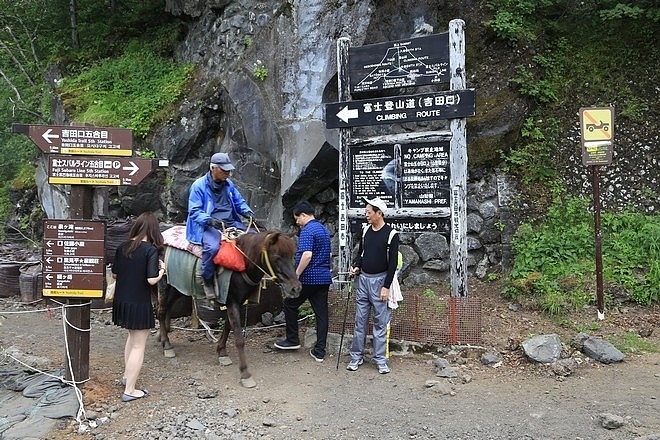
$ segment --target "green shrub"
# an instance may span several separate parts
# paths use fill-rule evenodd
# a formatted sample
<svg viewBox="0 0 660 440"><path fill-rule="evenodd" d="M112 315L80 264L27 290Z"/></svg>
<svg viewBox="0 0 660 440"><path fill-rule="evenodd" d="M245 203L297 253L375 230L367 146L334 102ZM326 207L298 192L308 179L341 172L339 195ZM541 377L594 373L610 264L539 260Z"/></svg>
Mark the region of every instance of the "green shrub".
<svg viewBox="0 0 660 440"><path fill-rule="evenodd" d="M555 177L557 173L555 168L554 151L560 132L559 123L557 119L551 117L546 119L530 117L523 124L521 131L522 140L503 155L506 165L505 170L519 176L524 183L544 182Z"/></svg>
<svg viewBox="0 0 660 440"><path fill-rule="evenodd" d="M557 197L540 224L523 223L514 237L513 246L515 260L504 294L508 297L529 296L535 298L540 309L552 314L579 309L595 300L595 250L593 214L586 199L574 197ZM604 284L622 289L629 294L631 299L641 304L650 304L660 301L660 219L656 216L648 216L630 211L620 213L602 213L601 218L603 273Z"/></svg>
<svg viewBox="0 0 660 440"><path fill-rule="evenodd" d="M65 80L60 91L65 107L73 116L75 120L101 126L120 127L132 129L136 138L143 138L158 119L160 113L179 99L193 70L193 66L180 66L153 53L140 51L128 51L118 58L102 60L77 76Z"/></svg>

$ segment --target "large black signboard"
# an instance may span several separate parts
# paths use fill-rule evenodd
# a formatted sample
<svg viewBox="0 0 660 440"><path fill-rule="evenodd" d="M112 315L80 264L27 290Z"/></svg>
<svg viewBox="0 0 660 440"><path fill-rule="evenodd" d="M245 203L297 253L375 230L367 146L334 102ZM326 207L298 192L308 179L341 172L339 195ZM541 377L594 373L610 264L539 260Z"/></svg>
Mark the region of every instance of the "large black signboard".
<svg viewBox="0 0 660 440"><path fill-rule="evenodd" d="M449 142L439 142L430 144L405 144L401 146L402 164L402 207L421 207L436 208L449 207Z"/></svg>
<svg viewBox="0 0 660 440"><path fill-rule="evenodd" d="M349 66L350 88L351 93L433 84L445 83L450 81L449 68L449 41L448 32L410 39L349 48L348 62Z"/></svg>
<svg viewBox="0 0 660 440"><path fill-rule="evenodd" d="M389 207L394 207L395 183L395 162L393 145L381 145L383 146L354 148L350 150L350 162L349 175L351 176L350 207L355 208L364 207L363 197L371 198L379 197L385 201Z"/></svg>
<svg viewBox="0 0 660 440"><path fill-rule="evenodd" d="M443 142L400 144L387 144L376 146L350 148L350 208L359 208L364 206L363 197L371 198L376 197L382 198L390 208L426 208L430 210L438 208L446 208L450 207L449 192L449 141Z"/></svg>

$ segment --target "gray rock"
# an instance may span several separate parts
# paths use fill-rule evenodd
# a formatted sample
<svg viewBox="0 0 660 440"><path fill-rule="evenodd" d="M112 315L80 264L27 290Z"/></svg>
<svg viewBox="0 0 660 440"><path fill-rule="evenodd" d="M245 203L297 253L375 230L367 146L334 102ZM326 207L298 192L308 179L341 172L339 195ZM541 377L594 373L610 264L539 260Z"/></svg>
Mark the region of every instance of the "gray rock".
<svg viewBox="0 0 660 440"><path fill-rule="evenodd" d="M624 361L625 355L610 343L599 338L590 337L585 340L581 351L587 356L598 361L606 364Z"/></svg>
<svg viewBox="0 0 660 440"><path fill-rule="evenodd" d="M559 336L555 334L551 334L547 335L540 335L526 340L521 344L524 352L527 357L539 363L552 363L556 361L560 358L562 350L562 345Z"/></svg>
<svg viewBox="0 0 660 440"><path fill-rule="evenodd" d="M599 416L601 422L601 426L602 426L606 429L617 429L625 425L625 421L623 417L616 415L608 413L600 413Z"/></svg>
<svg viewBox="0 0 660 440"><path fill-rule="evenodd" d="M497 363L501 361L501 357L498 354L494 353L484 353L481 357L481 363L484 365L492 365Z"/></svg>
<svg viewBox="0 0 660 440"><path fill-rule="evenodd" d="M552 369L555 375L562 377L568 376L572 374L576 371L577 367L576 361L572 358L567 358L563 359L558 359L556 362L552 364Z"/></svg>

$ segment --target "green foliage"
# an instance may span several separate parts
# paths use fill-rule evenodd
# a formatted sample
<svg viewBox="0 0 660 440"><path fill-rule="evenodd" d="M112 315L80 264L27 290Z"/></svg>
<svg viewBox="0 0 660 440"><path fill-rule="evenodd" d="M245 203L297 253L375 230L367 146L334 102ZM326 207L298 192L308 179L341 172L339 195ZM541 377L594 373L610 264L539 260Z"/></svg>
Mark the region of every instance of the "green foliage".
<svg viewBox="0 0 660 440"><path fill-rule="evenodd" d="M595 283L594 240L593 214L589 210L588 201L582 198L557 196L543 221L537 225L526 223L520 227L514 238L513 245L515 260L504 295L511 298L523 295L535 298L540 309L551 314L558 314L571 310L577 310L594 301L593 287ZM622 213L604 213L601 217L603 269L604 284L623 288L634 301L643 304L657 303L660 299L660 219L656 216L649 216L629 211Z"/></svg>
<svg viewBox="0 0 660 440"><path fill-rule="evenodd" d="M101 126L122 127L132 129L136 138L144 138L158 118L161 112L179 99L193 70L193 66L178 66L170 60L163 58L152 52L142 51L139 47L130 45L121 57L102 60L74 77L66 79L60 89L64 105L75 120Z"/></svg>
<svg viewBox="0 0 660 440"><path fill-rule="evenodd" d="M631 354L650 353L656 353L660 351L660 347L656 344L649 340L641 338L639 335L633 332L627 332L621 336L609 338L609 342L622 352Z"/></svg>
<svg viewBox="0 0 660 440"><path fill-rule="evenodd" d="M503 155L506 165L506 170L519 176L524 183L529 183L543 181L554 178L556 174L554 155L555 146L561 133L558 120L554 118L545 119L530 117L524 123L521 129L522 142Z"/></svg>
<svg viewBox="0 0 660 440"><path fill-rule="evenodd" d="M257 60L254 64L253 68L252 73L254 77L261 81L263 81L267 78L268 74L268 69L262 64L261 60Z"/></svg>
<svg viewBox="0 0 660 440"><path fill-rule="evenodd" d="M641 304L650 304L660 301L660 219L656 216L644 216L631 211L626 211L620 214L603 214L601 223L603 232L603 255L604 267L603 271L605 279L614 279L629 292L633 300Z"/></svg>
<svg viewBox="0 0 660 440"><path fill-rule="evenodd" d="M548 26L548 22L545 18L548 10L559 9L564 5L564 0L490 0L486 4L494 13L493 18L485 22L485 25L494 30L498 37L511 42L518 42L528 40L536 40L544 27Z"/></svg>
<svg viewBox="0 0 660 440"><path fill-rule="evenodd" d="M0 222L4 222L12 211L14 207L9 198L9 190L12 186L22 189L27 188L34 185L34 168L31 164L39 151L26 136L19 136L8 133L0 133L0 183Z"/></svg>
<svg viewBox="0 0 660 440"><path fill-rule="evenodd" d="M432 289L428 287L426 287L423 292L422 295L423 297L428 298L435 298L436 296L436 292Z"/></svg>
<svg viewBox="0 0 660 440"><path fill-rule="evenodd" d="M141 149L136 151L136 155L141 158L149 159L153 159L156 158L156 153L152 150L145 149Z"/></svg>

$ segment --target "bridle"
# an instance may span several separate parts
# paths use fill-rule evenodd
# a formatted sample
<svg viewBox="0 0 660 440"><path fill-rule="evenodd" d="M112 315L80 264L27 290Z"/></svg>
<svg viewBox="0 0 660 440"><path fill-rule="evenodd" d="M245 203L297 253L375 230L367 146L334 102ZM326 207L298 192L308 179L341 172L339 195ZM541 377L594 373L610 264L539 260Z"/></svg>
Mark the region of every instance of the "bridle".
<svg viewBox="0 0 660 440"><path fill-rule="evenodd" d="M268 233L265 238L261 253L262 259L269 271L264 270L259 264L248 257L239 246L236 247L248 261L262 272L264 276L261 276L259 280L254 281L247 276L247 271L241 272L242 277L246 283L252 286L257 286L261 281L262 285L262 289L266 287L266 281L272 281L281 287L281 283L274 270L268 253L268 244L269 238L275 233Z"/></svg>

